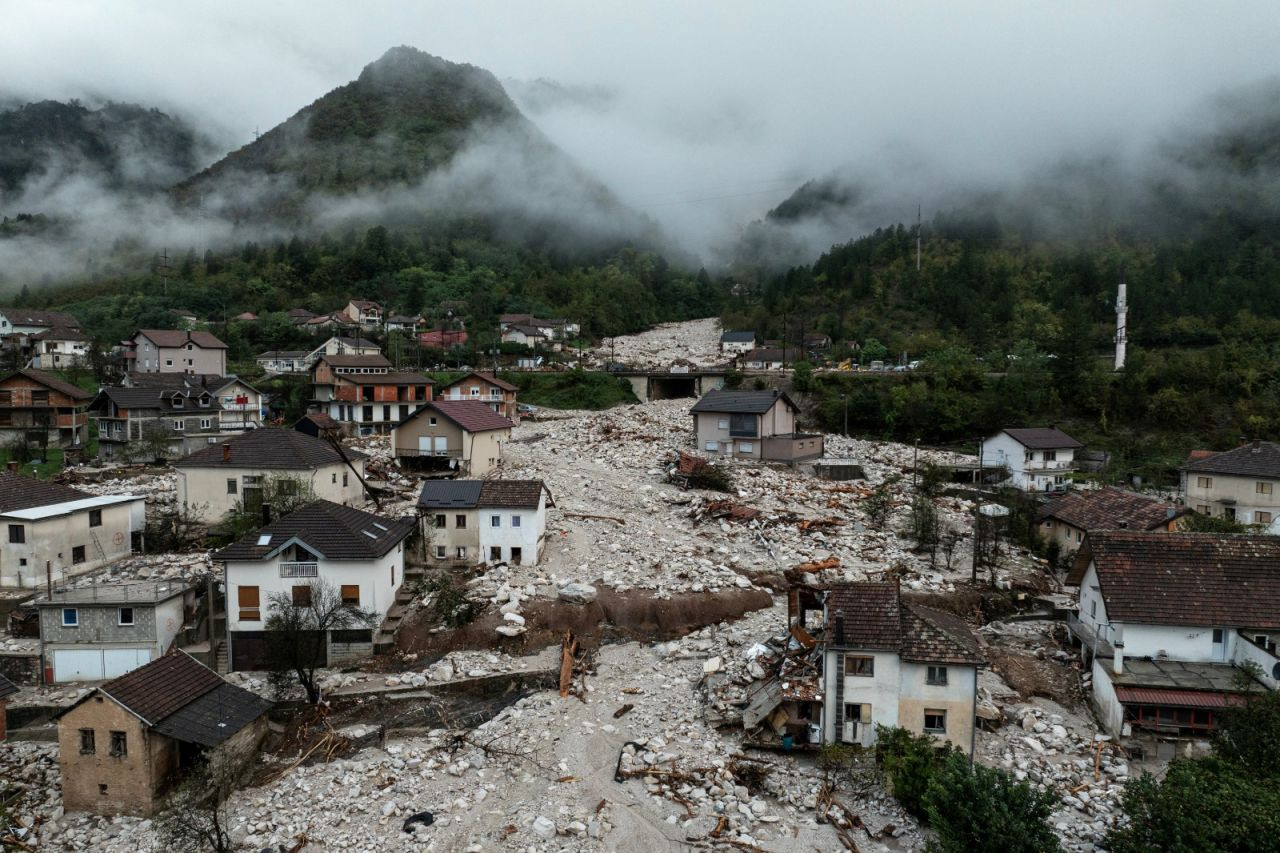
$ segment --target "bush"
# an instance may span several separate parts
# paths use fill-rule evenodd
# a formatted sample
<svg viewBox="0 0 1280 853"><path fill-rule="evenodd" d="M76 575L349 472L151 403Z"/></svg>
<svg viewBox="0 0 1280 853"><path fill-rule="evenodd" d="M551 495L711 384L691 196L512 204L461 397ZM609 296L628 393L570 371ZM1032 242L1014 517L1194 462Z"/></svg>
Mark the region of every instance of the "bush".
<svg viewBox="0 0 1280 853"><path fill-rule="evenodd" d="M940 748L932 738L924 735L915 735L903 728L877 726L876 759L883 771L891 793L907 811L918 818L925 818L923 799L933 776L938 770L952 748L948 746Z"/></svg>
<svg viewBox="0 0 1280 853"><path fill-rule="evenodd" d="M447 572L441 572L422 581L422 596L432 599L432 609L436 616L450 628L459 628L471 623L477 615L477 609L474 603L466 599L464 590Z"/></svg>
<svg viewBox="0 0 1280 853"><path fill-rule="evenodd" d="M1060 850L1058 840L1047 822L1057 801L1056 795L1050 791L1037 791L1025 783L1017 782L1008 772L971 763L968 757L953 750L930 777L922 802L926 819L938 838L929 848L947 853L1036 853Z"/></svg>
<svg viewBox="0 0 1280 853"><path fill-rule="evenodd" d="M698 467L688 478L688 484L690 488L703 489L724 492L733 492L732 480L723 466L711 464Z"/></svg>

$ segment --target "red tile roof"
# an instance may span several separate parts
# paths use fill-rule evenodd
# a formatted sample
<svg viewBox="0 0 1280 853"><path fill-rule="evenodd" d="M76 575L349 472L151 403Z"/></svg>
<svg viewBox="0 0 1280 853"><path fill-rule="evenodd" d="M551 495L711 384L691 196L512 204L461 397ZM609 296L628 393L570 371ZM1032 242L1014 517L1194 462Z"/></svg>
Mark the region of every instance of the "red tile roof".
<svg viewBox="0 0 1280 853"><path fill-rule="evenodd" d="M433 411L445 417L468 432L479 432L510 429L515 426L509 419L492 411L485 403L469 400L454 401L450 400L440 400L428 403L401 420L397 426L403 426L427 411Z"/></svg>
<svg viewBox="0 0 1280 853"><path fill-rule="evenodd" d="M1039 518L1057 520L1085 531L1115 529L1148 530L1163 526L1173 519L1186 513L1184 508L1146 496L1114 488L1108 487L1090 492L1071 492L1046 504L1039 512Z"/></svg>
<svg viewBox="0 0 1280 853"><path fill-rule="evenodd" d="M1108 615L1113 621L1171 625L1221 625L1263 629L1280 629L1280 537L1223 534L1116 531L1096 531L1089 534L1066 583L1079 586L1089 565L1095 568Z"/></svg>
<svg viewBox="0 0 1280 853"><path fill-rule="evenodd" d="M957 616L918 604L902 601L897 584L880 582L860 582L833 585L827 593L826 612L832 646L849 649L890 650L898 652L904 661L980 666L984 662L976 640L965 622Z"/></svg>
<svg viewBox="0 0 1280 853"><path fill-rule="evenodd" d="M1117 698L1121 703L1130 704L1199 708L1223 708L1240 703L1240 698L1236 695L1217 692L1141 687L1130 687L1116 684L1114 688Z"/></svg>
<svg viewBox="0 0 1280 853"><path fill-rule="evenodd" d="M496 377L491 374L473 371L458 379L443 386L443 391L475 378L500 388L501 390L514 392L518 390L517 386Z"/></svg>

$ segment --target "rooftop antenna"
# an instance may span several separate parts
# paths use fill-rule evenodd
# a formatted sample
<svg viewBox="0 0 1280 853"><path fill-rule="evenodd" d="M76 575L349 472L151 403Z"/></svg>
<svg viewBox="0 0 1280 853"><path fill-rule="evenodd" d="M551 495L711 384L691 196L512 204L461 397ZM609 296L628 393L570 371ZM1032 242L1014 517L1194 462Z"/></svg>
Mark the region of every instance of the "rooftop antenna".
<svg viewBox="0 0 1280 853"><path fill-rule="evenodd" d="M916 238L916 269L918 273L921 268L921 242L922 226L921 205L918 204Z"/></svg>
<svg viewBox="0 0 1280 853"><path fill-rule="evenodd" d="M1116 308L1117 322L1115 340L1114 371L1121 371L1125 365L1127 339L1126 335L1127 315L1127 287L1124 268L1122 265L1120 271Z"/></svg>

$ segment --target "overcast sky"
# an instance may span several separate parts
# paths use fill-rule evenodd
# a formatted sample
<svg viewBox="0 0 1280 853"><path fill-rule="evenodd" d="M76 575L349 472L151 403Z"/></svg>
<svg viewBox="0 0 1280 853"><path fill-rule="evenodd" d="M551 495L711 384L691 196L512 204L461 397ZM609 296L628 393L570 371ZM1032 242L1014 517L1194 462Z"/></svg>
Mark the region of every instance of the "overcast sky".
<svg viewBox="0 0 1280 853"><path fill-rule="evenodd" d="M1280 2L991 2L987 3L717 2L322 2L307 0L202 3L0 0L0 93L28 98L113 97L195 114L234 148L355 75L392 45L408 44L450 60L483 66L502 79L548 78L570 86L603 86L613 94L605 106L552 108L532 116L549 136L630 202L661 220L670 230L710 231L760 215L801 182L847 163L906 171L926 162L933 171L997 180L1064 153L1110 150L1129 155L1179 123L1194 122L1194 109L1219 90L1274 78L1280 71ZM904 199L903 219L911 218L917 199Z"/></svg>

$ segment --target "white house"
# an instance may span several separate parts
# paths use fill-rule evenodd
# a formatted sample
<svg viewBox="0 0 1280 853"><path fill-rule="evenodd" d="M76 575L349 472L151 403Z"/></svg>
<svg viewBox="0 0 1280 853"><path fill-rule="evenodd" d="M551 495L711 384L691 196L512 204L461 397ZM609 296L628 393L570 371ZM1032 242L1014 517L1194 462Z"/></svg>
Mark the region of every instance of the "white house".
<svg viewBox="0 0 1280 853"><path fill-rule="evenodd" d="M418 503L424 538L429 545L429 557L434 561L472 564L481 562L537 565L546 544L546 514L549 492L542 480L430 480L425 482Z"/></svg>
<svg viewBox="0 0 1280 853"><path fill-rule="evenodd" d="M1246 660L1258 665L1259 680L1273 690L1280 679L1280 658L1276 654L1280 633L1280 537L1127 531L1090 532L1066 581L1079 587L1078 614L1067 622L1092 670L1093 700L1104 727L1113 735L1124 737L1144 732L1200 738L1215 727L1217 714L1239 691L1236 681Z"/></svg>
<svg viewBox="0 0 1280 853"><path fill-rule="evenodd" d="M57 369L86 364L88 360L90 337L78 328L58 327L31 335L32 359L32 366L38 369Z"/></svg>
<svg viewBox="0 0 1280 853"><path fill-rule="evenodd" d="M1280 534L1280 445L1264 441L1253 441L1229 451L1218 453L1197 452L1183 467L1181 478L1181 495L1185 506L1205 515L1232 519L1244 524L1257 526L1263 533Z"/></svg>
<svg viewBox="0 0 1280 853"><path fill-rule="evenodd" d="M80 322L73 316L63 312L48 311L20 308L0 308L0 336L15 334L35 335L55 328L80 329Z"/></svg>
<svg viewBox="0 0 1280 853"><path fill-rule="evenodd" d="M964 621L953 615L901 600L897 584L874 582L836 584L827 591L823 608L826 639L821 643L823 683L822 735L824 742L875 745L875 725L896 726L935 737L973 754L977 670L985 664L976 641Z"/></svg>
<svg viewBox="0 0 1280 853"><path fill-rule="evenodd" d="M322 579L340 593L342 601L384 620L404 579L405 539L415 530L413 518L390 519L324 500L313 502L277 520L216 553L214 558L223 564L227 601L228 659L233 670L260 668L265 656L265 646L270 640L264 626L271 612L273 595L297 607L311 606L313 584ZM327 661L329 665L373 652L375 627L328 632Z"/></svg>
<svg viewBox="0 0 1280 853"><path fill-rule="evenodd" d="M266 374L303 374L309 372L311 363L308 358L309 352L302 350L269 350L255 356L255 362Z"/></svg>
<svg viewBox="0 0 1280 853"><path fill-rule="evenodd" d="M1024 491L1060 491L1068 486L1070 473L1075 469L1074 452L1084 445L1057 429L1052 427L1005 429L983 441L981 463L984 468L1003 467L1010 473L1006 484Z"/></svg>
<svg viewBox="0 0 1280 853"><path fill-rule="evenodd" d="M346 505L363 501L366 455L356 450L339 449L329 442L293 429L268 427L249 431L191 454L173 463L177 473L177 497L179 506L188 507L194 518L219 520L241 505L255 512L261 507L263 483L274 477L301 482L319 498Z"/></svg>
<svg viewBox="0 0 1280 853"><path fill-rule="evenodd" d="M722 353L747 353L755 348L755 335L753 331L726 331L721 334L719 348Z"/></svg>
<svg viewBox="0 0 1280 853"><path fill-rule="evenodd" d="M68 578L97 569L132 552L136 534L140 537L145 525L145 501L143 497L125 494L96 496L64 486L9 472L0 473L0 586L30 588L62 583Z"/></svg>
<svg viewBox="0 0 1280 853"><path fill-rule="evenodd" d="M377 329L383 325L384 311L380 304L369 300L353 300L349 301L348 305L345 310L346 315L355 323L367 330Z"/></svg>

